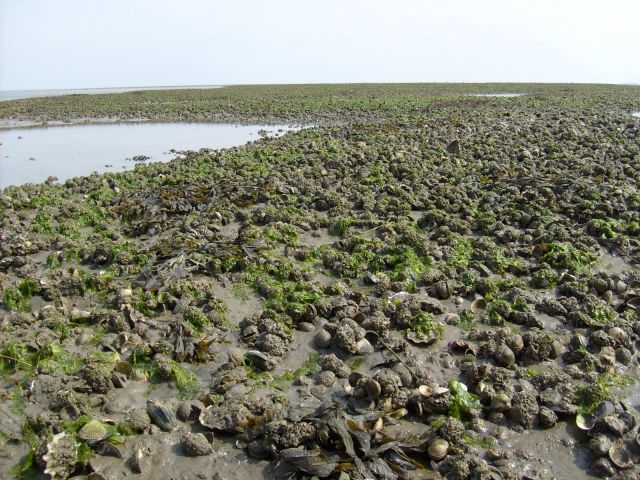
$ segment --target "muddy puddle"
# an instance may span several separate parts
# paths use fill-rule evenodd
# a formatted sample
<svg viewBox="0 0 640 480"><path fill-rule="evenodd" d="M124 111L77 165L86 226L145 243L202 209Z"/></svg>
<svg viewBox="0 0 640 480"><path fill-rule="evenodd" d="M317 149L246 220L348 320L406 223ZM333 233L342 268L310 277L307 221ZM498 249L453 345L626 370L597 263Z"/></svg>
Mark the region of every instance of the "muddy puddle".
<svg viewBox="0 0 640 480"><path fill-rule="evenodd" d="M0 188L34 182L41 182L54 175L61 181L72 177L88 175L94 172L116 172L134 168L137 163L167 161L176 157L175 151L188 150L198 150L204 147L214 149L238 146L260 138L260 134L281 135L292 129L284 125L243 125L199 123L128 123L121 124L79 125L0 130Z"/></svg>

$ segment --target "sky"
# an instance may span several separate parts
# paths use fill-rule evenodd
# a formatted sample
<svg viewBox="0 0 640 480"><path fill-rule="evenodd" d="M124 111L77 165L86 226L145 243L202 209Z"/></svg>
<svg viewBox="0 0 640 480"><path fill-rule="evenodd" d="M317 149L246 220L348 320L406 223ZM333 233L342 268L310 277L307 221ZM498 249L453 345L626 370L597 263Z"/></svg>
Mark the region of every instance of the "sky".
<svg viewBox="0 0 640 480"><path fill-rule="evenodd" d="M0 90L280 83L405 82L547 82L640 83L640 0L631 0L182 0L0 0Z"/></svg>

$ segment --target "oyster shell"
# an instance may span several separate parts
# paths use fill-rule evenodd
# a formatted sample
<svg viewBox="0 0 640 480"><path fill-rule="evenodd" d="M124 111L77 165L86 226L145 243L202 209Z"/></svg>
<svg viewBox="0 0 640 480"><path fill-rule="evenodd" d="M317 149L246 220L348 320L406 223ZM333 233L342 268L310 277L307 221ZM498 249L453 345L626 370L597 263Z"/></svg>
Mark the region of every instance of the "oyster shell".
<svg viewBox="0 0 640 480"><path fill-rule="evenodd" d="M632 461L629 453L625 445L619 442L611 446L608 453L611 460L618 468L624 469L628 468L632 466Z"/></svg>
<svg viewBox="0 0 640 480"><path fill-rule="evenodd" d="M277 362L271 357L257 350L250 350L245 353L245 359L251 363L254 367L260 371L268 371L273 370Z"/></svg>
<svg viewBox="0 0 640 480"><path fill-rule="evenodd" d="M229 433L234 433L241 432L246 425L251 415L250 411L241 403L230 403L210 406L200 414L199 419L201 425L212 430L217 430Z"/></svg>
<svg viewBox="0 0 640 480"><path fill-rule="evenodd" d="M44 473L50 475L52 479L66 479L75 470L75 466L77 462L76 449L76 443L74 439L63 431L53 436L50 442L47 443L47 451L43 458L45 465Z"/></svg>
<svg viewBox="0 0 640 480"><path fill-rule="evenodd" d="M436 330L432 330L424 334L411 331L406 332L406 338L412 342L419 345L428 346L433 344L440 340L441 336L440 332Z"/></svg>
<svg viewBox="0 0 640 480"><path fill-rule="evenodd" d="M106 426L101 422L97 420L93 419L88 422L79 430L77 435L79 439L84 441L90 445L93 445L105 440L110 436L109 432Z"/></svg>

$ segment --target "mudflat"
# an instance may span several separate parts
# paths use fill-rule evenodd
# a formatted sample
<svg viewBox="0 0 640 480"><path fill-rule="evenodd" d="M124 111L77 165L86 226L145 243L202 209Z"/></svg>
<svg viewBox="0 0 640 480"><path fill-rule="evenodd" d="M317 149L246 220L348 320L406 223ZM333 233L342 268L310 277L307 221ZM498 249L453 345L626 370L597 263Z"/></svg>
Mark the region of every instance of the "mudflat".
<svg viewBox="0 0 640 480"><path fill-rule="evenodd" d="M7 188L0 191L0 373L0 476L23 478L267 478L494 479L637 478L640 473L640 363L640 117L640 87L603 85L481 84L370 84L362 85L250 86L23 99L0 103L0 121L44 123L93 118L315 125L309 128L226 149L189 151L166 163L142 164L131 170Z"/></svg>

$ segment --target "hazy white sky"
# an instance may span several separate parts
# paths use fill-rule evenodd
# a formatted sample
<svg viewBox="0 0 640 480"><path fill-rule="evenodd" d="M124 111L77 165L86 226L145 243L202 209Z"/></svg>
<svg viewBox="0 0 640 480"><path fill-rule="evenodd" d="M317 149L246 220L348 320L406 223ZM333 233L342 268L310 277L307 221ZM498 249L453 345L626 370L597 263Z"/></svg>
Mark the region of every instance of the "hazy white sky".
<svg viewBox="0 0 640 480"><path fill-rule="evenodd" d="M508 81L640 83L640 0L209 0L0 0L0 90L21 89L255 83L462 81L469 82Z"/></svg>

